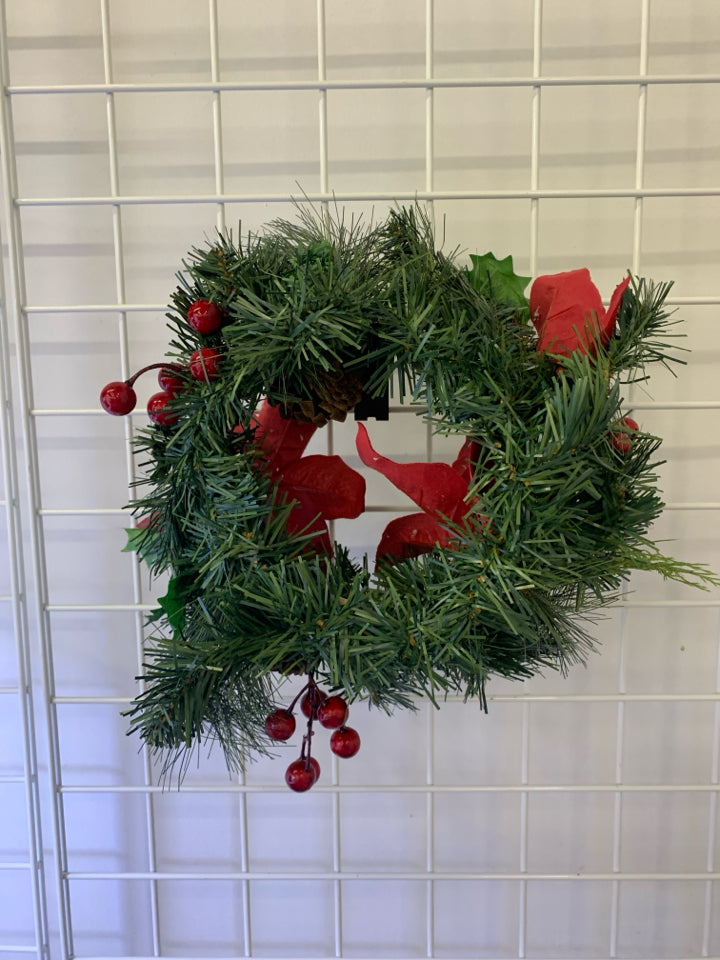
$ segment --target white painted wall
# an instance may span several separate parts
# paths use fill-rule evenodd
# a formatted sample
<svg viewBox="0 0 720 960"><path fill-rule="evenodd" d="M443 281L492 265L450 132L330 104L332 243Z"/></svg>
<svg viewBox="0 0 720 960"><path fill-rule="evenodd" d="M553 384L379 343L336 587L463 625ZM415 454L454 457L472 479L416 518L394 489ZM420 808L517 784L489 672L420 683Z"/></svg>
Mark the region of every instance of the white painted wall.
<svg viewBox="0 0 720 960"><path fill-rule="evenodd" d="M247 772L248 793L229 781L219 756L200 757L181 792L148 793L144 759L119 713L135 689L140 611L158 595L123 547L128 473L126 424L98 413L98 389L122 372L162 358L166 342L163 308L185 251L222 225L252 229L291 210L289 196L335 191L350 211L383 214L394 196L430 195L449 248L514 255L519 272L536 274L588 265L606 296L628 268L658 280L671 278L689 353L677 379L660 373L632 398L643 426L665 437L662 485L670 508L654 530L676 556L720 567L718 262L720 258L720 8L715 0L472 0L437 0L428 31L428 0L291 2L156 0L6 0L6 168L17 170L17 216L5 209L3 241L18 241L26 287L18 289L30 369L10 360L28 604L0 600L0 720L4 742L0 760L0 943L11 960L36 952L30 869L12 866L29 860L22 748L13 610L27 610L34 673L52 960L64 956L58 929L58 866L38 606L44 587L35 575L26 477L36 450L49 644L52 652L70 901L67 929L77 957L183 956L368 957L720 957L720 855L717 820L720 708L718 673L720 597L637 576L625 607L598 627L599 654L565 679L552 675L525 684L491 683L490 715L458 702L390 718L355 706L352 719L364 738L362 753L332 770L329 754L320 756L329 786L298 797L282 787L284 760L258 763ZM393 422L373 429L378 447L413 459L425 457L425 430ZM338 523L338 537L359 551L371 550L390 514ZM0 598L13 595L11 507L0 506ZM372 503L404 509L404 501L377 477L369 478ZM352 426L334 428L335 447L356 468ZM14 342L17 287L7 258L9 336ZM276 85L274 89L191 89L211 81ZM478 86L411 86L427 76L478 81ZM318 11L325 7L326 59L318 61ZM22 387L35 414L26 433ZM322 70L332 86L324 94L314 87ZM435 456L450 457L450 446L438 441ZM361 87L385 79L398 86Z"/></svg>

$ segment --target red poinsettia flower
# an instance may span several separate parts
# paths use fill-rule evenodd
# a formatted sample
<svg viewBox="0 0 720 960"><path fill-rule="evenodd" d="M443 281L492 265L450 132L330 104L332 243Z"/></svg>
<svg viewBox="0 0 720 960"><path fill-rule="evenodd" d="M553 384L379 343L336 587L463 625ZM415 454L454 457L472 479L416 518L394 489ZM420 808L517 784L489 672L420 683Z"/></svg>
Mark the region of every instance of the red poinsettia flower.
<svg viewBox="0 0 720 960"><path fill-rule="evenodd" d="M255 440L265 457L265 463L271 479L276 482L279 498L289 503L295 500L295 505L288 517L287 530L290 537L309 537L309 543L314 552L332 554L332 548L327 521L342 518L355 518L364 511L365 479L356 471L351 469L339 456L315 455L302 456L316 429L315 425L282 418L279 406L272 406L266 399L252 420L256 428Z"/></svg>
<svg viewBox="0 0 720 960"><path fill-rule="evenodd" d="M372 447L366 427L359 423L356 443L360 457L364 464L377 470L418 505L423 512L404 516L390 522L384 530L376 555L376 562L405 560L430 551L437 546L446 546L456 537L448 523L466 526L468 514L476 501L469 501L468 496L475 472L474 467L479 457L481 448L475 440L467 439L453 465L440 462L419 462L402 464L380 455Z"/></svg>
<svg viewBox="0 0 720 960"><path fill-rule="evenodd" d="M592 353L598 340L604 344L608 344L613 334L623 295L631 282L629 276L616 287L606 312L600 294L592 280L588 268L566 272L538 277L533 284L530 295L530 305L531 317L539 335L538 350L542 352L549 351L568 356L579 349L584 353Z"/></svg>

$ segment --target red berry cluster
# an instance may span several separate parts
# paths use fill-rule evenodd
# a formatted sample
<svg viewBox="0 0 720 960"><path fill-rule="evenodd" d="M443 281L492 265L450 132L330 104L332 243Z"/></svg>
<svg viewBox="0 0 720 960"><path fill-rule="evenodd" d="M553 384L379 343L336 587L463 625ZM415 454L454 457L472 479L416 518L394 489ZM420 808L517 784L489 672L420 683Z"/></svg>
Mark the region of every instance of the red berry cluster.
<svg viewBox="0 0 720 960"><path fill-rule="evenodd" d="M618 422L621 427L625 428L623 432L613 432L611 436L612 442L616 450L623 454L628 454L631 450L633 441L630 434L639 431L639 425L633 418L625 417Z"/></svg>
<svg viewBox="0 0 720 960"><path fill-rule="evenodd" d="M147 412L151 421L160 426L172 426L178 419L177 413L167 407L169 402L185 388L188 376L200 381L210 382L219 376L222 362L222 353L218 348L206 346L193 351L187 368L175 363L158 363L144 367L127 380L108 383L101 391L100 402L106 412L120 416L130 414L137 404L137 397L133 387L137 378L148 370L161 369L158 378L161 390L150 397L147 406ZM218 305L206 300L198 300L189 306L187 318L188 324L201 335L208 335L219 330L223 322L223 315Z"/></svg>
<svg viewBox="0 0 720 960"><path fill-rule="evenodd" d="M309 680L288 708L279 708L266 718L265 729L270 738L277 741L286 741L292 736L296 728L294 709L299 699L302 713L308 718L307 731L304 736L300 757L289 765L286 771L285 780L290 789L299 792L308 791L320 777L320 765L311 754L311 741L314 734L313 723L317 720L323 727L333 730L330 740L330 749L339 757L348 758L354 756L360 749L361 740L356 730L345 725L350 711L346 700L338 695L329 696L318 687L311 674Z"/></svg>

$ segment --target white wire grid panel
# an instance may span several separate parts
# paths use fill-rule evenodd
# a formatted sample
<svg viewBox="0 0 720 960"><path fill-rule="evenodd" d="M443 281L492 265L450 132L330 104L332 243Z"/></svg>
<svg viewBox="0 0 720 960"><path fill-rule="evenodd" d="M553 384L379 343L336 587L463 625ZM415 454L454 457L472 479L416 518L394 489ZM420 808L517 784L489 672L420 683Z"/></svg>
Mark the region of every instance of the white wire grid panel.
<svg viewBox="0 0 720 960"><path fill-rule="evenodd" d="M394 200L426 201L450 248L514 254L519 272L534 274L588 265L606 296L627 269L658 279L673 279L691 352L677 382L662 374L627 400L645 427L665 437L662 484L670 507L654 531L679 556L720 567L718 332L720 11L715 0L505 0L504 4L463 0L230 2L110 0L5 0L2 147L10 316L7 329L17 351L15 397L21 450L6 442L2 517L9 517L7 477L26 474L26 558L18 565L20 537L9 538L10 569L27 578L34 633L26 631L25 591L15 575L0 587L2 628L21 639L18 671L32 662L40 679L41 758L48 894L31 849L36 832L10 831L2 846L27 860L38 909L28 912L13 880L0 900L0 942L51 957L719 957L720 598L638 576L615 616L597 627L602 653L566 679L550 675L519 686L493 681L489 716L457 701L390 718L353 708L364 749L344 764L320 753L324 783L302 798L285 790L282 760L257 763L238 781L229 780L219 756L201 757L180 792L163 792L122 718L142 656L144 614L158 592L121 548L134 465L130 442L143 413L119 422L99 413L97 395L103 384L164 355L164 305L185 251L219 227L254 229L273 217L292 215L291 196L341 203L349 212L382 215ZM371 512L362 521L337 523L337 537L358 552L371 552L385 523L407 505L377 477L367 476ZM455 452L400 415L371 429L377 448L405 458L450 458ZM23 723L24 753L5 757L10 774L32 781L36 737ZM323 441L358 468L350 426L328 431ZM15 671L1 702L18 701L25 682Z"/></svg>
<svg viewBox="0 0 720 960"><path fill-rule="evenodd" d="M0 947L1 955L40 954L49 941L43 868L39 785L28 634L20 524L17 466L10 384L10 347L6 323L0 326L0 444L2 471L0 483L0 535L7 563L0 566L0 633L4 640L0 648L0 728L3 732L3 748L0 766L0 808L6 833L0 849L0 899L13 904L14 919L11 927L3 925ZM5 314L6 300L3 278L0 270L0 310Z"/></svg>

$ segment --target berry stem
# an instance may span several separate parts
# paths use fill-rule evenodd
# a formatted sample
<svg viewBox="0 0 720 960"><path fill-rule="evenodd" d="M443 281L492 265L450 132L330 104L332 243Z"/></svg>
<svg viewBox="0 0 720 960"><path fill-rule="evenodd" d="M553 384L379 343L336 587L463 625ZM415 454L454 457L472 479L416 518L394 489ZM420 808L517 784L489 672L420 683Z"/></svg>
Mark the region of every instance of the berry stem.
<svg viewBox="0 0 720 960"><path fill-rule="evenodd" d="M312 671L308 675L308 682L304 689L309 689L311 698L311 707L310 714L308 718L307 731L303 737L303 741L301 751L301 757L305 762L305 768L309 770L310 766L312 735L314 735L313 726L315 709L314 711L317 686Z"/></svg>
<svg viewBox="0 0 720 960"><path fill-rule="evenodd" d="M312 714L308 720L307 732L303 737L303 742L301 752L301 757L305 762L306 769L309 769L310 765L311 751L311 739L314 734L313 728L313 719Z"/></svg>
<svg viewBox="0 0 720 960"><path fill-rule="evenodd" d="M293 700L287 709L289 713L292 713L298 701L302 696L308 689L311 684L310 682L305 684ZM314 683L312 676L310 673L310 680Z"/></svg>
<svg viewBox="0 0 720 960"><path fill-rule="evenodd" d="M125 381L127 385L132 387L139 376L146 372L156 369L168 369L179 370L183 369L181 365L176 363L156 363L148 365L142 368Z"/></svg>

